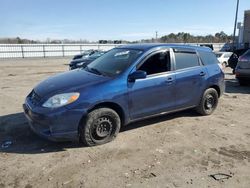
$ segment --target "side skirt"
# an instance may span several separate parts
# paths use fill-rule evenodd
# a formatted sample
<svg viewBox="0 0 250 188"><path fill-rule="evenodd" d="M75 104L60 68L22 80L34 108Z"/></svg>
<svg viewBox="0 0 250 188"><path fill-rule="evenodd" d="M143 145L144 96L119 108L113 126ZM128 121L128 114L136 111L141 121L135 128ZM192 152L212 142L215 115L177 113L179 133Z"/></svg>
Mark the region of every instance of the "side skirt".
<svg viewBox="0 0 250 188"><path fill-rule="evenodd" d="M125 126L131 123L144 120L147 119L153 118L154 117L161 116L172 113L182 111L189 109L195 108L197 106L193 105L195 106L191 106L187 107L174 110L169 110L171 111L162 112L157 114L149 115L151 116L146 116L144 117L131 120L127 121L129 122L125 124Z"/></svg>

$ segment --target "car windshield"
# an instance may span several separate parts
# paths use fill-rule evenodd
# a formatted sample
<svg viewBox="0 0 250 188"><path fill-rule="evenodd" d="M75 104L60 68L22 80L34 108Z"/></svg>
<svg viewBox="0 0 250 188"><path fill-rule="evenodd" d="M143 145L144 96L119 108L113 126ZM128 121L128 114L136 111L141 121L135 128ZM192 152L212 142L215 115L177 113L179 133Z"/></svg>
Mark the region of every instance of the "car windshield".
<svg viewBox="0 0 250 188"><path fill-rule="evenodd" d="M222 56L222 53L215 53L216 57L219 58Z"/></svg>
<svg viewBox="0 0 250 188"><path fill-rule="evenodd" d="M250 60L250 49L246 51L241 57L241 59Z"/></svg>
<svg viewBox="0 0 250 188"><path fill-rule="evenodd" d="M88 55L94 50L87 50L83 52L82 55Z"/></svg>
<svg viewBox="0 0 250 188"><path fill-rule="evenodd" d="M106 52L97 52L93 54L89 57L92 58L96 58L101 56Z"/></svg>
<svg viewBox="0 0 250 188"><path fill-rule="evenodd" d="M95 60L86 67L86 70L94 73L99 74L110 76L114 76L119 74L121 73L129 67L142 53L142 51L138 50L126 49L122 49L116 48L118 49L113 49L103 55Z"/></svg>

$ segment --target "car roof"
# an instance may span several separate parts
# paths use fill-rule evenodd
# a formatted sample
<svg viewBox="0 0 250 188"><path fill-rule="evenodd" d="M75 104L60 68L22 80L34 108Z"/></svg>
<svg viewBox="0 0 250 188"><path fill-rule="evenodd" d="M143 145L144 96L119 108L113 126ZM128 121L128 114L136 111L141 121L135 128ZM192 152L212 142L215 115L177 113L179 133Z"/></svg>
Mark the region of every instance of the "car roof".
<svg viewBox="0 0 250 188"><path fill-rule="evenodd" d="M212 50L208 47L203 47L191 45L176 44L172 44L156 43L142 43L138 44L135 44L123 45L115 48L135 49L138 50L147 51L154 48L161 47L178 48L192 49L194 50L203 51L212 52Z"/></svg>

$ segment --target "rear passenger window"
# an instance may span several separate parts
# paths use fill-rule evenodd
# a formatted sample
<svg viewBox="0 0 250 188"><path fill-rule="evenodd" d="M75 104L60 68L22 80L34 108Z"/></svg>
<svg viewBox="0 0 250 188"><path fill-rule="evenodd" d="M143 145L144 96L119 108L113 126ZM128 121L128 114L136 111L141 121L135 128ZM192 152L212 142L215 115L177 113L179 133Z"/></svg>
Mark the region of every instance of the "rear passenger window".
<svg viewBox="0 0 250 188"><path fill-rule="evenodd" d="M198 52L204 65L206 65L217 64L218 62L218 61L214 53L212 52L208 52L200 51Z"/></svg>
<svg viewBox="0 0 250 188"><path fill-rule="evenodd" d="M196 54L197 53L189 52L175 52L176 69L177 70L187 68L198 66L199 66L199 60Z"/></svg>

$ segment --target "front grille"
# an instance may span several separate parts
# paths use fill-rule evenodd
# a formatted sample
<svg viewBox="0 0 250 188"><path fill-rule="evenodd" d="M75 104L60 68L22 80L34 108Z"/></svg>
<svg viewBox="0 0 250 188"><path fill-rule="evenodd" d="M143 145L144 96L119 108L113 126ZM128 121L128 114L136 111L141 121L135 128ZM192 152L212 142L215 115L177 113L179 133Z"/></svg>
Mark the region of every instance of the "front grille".
<svg viewBox="0 0 250 188"><path fill-rule="evenodd" d="M41 97L33 90L30 95L29 98L30 98L30 102L34 105L38 105L41 99Z"/></svg>

